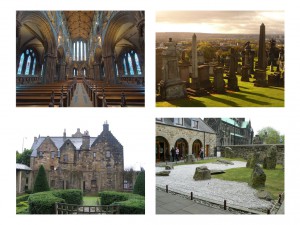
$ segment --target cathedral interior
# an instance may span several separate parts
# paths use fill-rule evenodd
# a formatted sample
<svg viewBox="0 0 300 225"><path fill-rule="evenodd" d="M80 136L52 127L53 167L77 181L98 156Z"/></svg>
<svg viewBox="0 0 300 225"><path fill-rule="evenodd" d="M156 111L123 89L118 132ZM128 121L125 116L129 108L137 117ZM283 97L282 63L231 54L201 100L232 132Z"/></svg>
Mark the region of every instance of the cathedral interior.
<svg viewBox="0 0 300 225"><path fill-rule="evenodd" d="M145 85L144 68L144 31L145 15L144 11L16 11L16 107L23 107L127 107L144 107L144 89Z"/></svg>

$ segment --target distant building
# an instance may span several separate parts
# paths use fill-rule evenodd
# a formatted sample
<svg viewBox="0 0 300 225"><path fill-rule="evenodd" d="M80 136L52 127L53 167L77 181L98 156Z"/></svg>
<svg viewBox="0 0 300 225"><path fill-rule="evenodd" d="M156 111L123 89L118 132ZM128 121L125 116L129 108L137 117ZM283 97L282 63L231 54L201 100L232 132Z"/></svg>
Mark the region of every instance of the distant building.
<svg viewBox="0 0 300 225"><path fill-rule="evenodd" d="M216 132L217 138L217 146L232 145L243 145L252 144L253 136L253 132L254 134L250 121L246 121L245 118L204 118L204 122L208 125Z"/></svg>
<svg viewBox="0 0 300 225"><path fill-rule="evenodd" d="M214 151L216 146L216 132L212 129L199 118L156 118L156 161L158 162L171 160L171 152L172 147L178 147L179 151L179 158L184 159L188 155L192 154L197 158L199 157L199 153L201 148L203 148L205 156L210 156L214 155Z"/></svg>
<svg viewBox="0 0 300 225"><path fill-rule="evenodd" d="M123 180L124 162L123 147L109 130L109 126L106 122L103 126L103 130L98 137L90 137L88 130L81 134L80 129L70 137L66 137L66 131L61 137L40 137L36 138L32 146L32 152L30 166L32 170L32 176L34 181L40 166L43 165L46 171L47 176L50 188L55 189L69 189L73 188L80 189L85 192L97 192L105 190L114 190L119 191L123 190ZM33 187L33 183L31 183L31 188Z"/></svg>
<svg viewBox="0 0 300 225"><path fill-rule="evenodd" d="M29 185L31 182L31 168L26 165L17 163L16 166L16 192L17 194L21 194L28 190L29 189Z"/></svg>

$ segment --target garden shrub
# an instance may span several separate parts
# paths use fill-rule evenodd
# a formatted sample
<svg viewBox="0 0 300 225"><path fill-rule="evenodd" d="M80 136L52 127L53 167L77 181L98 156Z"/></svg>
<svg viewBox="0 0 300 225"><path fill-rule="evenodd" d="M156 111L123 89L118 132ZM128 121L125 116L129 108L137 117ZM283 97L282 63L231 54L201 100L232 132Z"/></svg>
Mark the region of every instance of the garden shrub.
<svg viewBox="0 0 300 225"><path fill-rule="evenodd" d="M145 196L145 171L141 171L137 177L134 187L133 192L134 194L138 194L144 196Z"/></svg>
<svg viewBox="0 0 300 225"><path fill-rule="evenodd" d="M126 201L129 197L130 194L128 193L112 191L103 191L105 192L100 192L99 194L101 201L101 205L109 205L115 202L124 201Z"/></svg>
<svg viewBox="0 0 300 225"><path fill-rule="evenodd" d="M17 204L16 214L27 214L29 213L28 208L29 206L27 201L23 201L18 203Z"/></svg>
<svg viewBox="0 0 300 225"><path fill-rule="evenodd" d="M33 191L33 193L48 191L50 190L46 174L45 170L42 164L39 168L38 173L35 180Z"/></svg>
<svg viewBox="0 0 300 225"><path fill-rule="evenodd" d="M47 192L42 192L35 194L30 195L30 196L28 199L29 206L29 210L30 214L55 214L55 204L56 202L61 203L65 203L65 200L61 198L54 196L51 191Z"/></svg>
<svg viewBox="0 0 300 225"><path fill-rule="evenodd" d="M81 205L83 200L83 195L81 190L77 189L69 189L67 190L60 190L52 191L52 194L57 197L64 199L67 204L72 204Z"/></svg>
<svg viewBox="0 0 300 225"><path fill-rule="evenodd" d="M145 214L145 200L143 199L135 199L133 198L126 201L118 202L117 202L113 204L118 204L120 207L120 214Z"/></svg>

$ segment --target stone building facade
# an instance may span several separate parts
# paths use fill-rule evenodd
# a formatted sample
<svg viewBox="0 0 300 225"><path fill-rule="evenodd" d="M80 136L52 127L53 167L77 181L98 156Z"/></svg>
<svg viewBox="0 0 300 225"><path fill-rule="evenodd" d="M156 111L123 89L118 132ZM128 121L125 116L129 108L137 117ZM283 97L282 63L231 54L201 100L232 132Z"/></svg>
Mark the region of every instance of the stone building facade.
<svg viewBox="0 0 300 225"><path fill-rule="evenodd" d="M29 189L29 185L31 182L31 168L30 168L26 165L17 163L16 166L16 194L21 194L25 192Z"/></svg>
<svg viewBox="0 0 300 225"><path fill-rule="evenodd" d="M189 155L193 155L197 158L199 158L200 149L203 148L205 156L210 156L214 155L216 144L216 133L199 118L156 118L156 161L158 162L171 160L171 152L172 147L179 147L179 155L180 159L183 159Z"/></svg>
<svg viewBox="0 0 300 225"><path fill-rule="evenodd" d="M67 137L65 131L62 137L36 137L32 147L32 151L30 166L32 170L33 181L35 179L40 165L43 165L46 171L50 188L57 189L68 189L73 188L80 189L85 192L97 192L105 190L123 190L123 178L124 164L123 147L109 130L109 126L106 122L103 126L103 130L98 137L90 137L88 130L81 134L79 128L71 137Z"/></svg>
<svg viewBox="0 0 300 225"><path fill-rule="evenodd" d="M252 144L253 136L254 133L251 125L251 121L246 121L245 118L204 118L205 123L211 127L216 133L217 137L217 146L232 145L243 145Z"/></svg>

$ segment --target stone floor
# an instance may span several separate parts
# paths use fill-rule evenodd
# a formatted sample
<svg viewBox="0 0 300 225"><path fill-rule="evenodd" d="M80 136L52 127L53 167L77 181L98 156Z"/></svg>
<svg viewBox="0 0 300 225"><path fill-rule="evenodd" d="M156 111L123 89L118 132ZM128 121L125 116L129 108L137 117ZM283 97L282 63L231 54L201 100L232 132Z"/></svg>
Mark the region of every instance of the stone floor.
<svg viewBox="0 0 300 225"><path fill-rule="evenodd" d="M93 106L91 101L90 100L88 95L82 83L77 83L76 86L76 88L72 99L70 105L70 107L91 107Z"/></svg>

